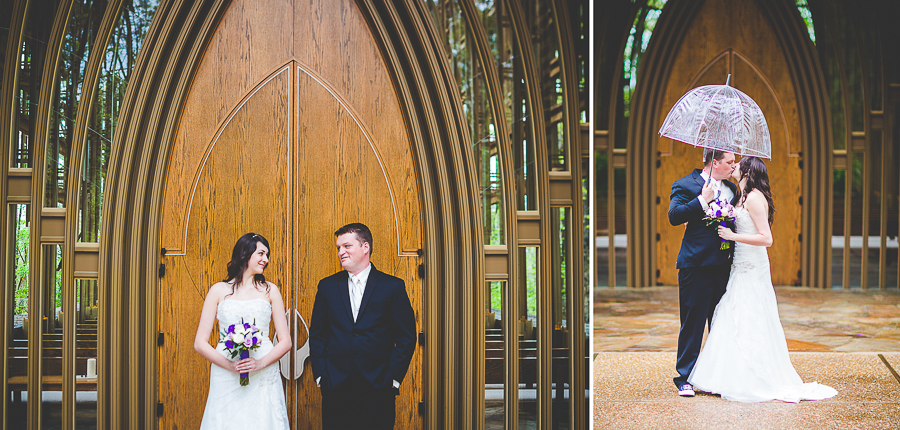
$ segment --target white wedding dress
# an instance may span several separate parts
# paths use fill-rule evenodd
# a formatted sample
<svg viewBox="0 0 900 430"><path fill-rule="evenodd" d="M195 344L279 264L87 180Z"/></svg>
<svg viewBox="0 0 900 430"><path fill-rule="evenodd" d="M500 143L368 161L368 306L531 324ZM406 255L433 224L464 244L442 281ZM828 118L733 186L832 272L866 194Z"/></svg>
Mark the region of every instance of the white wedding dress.
<svg viewBox="0 0 900 430"><path fill-rule="evenodd" d="M719 394L725 399L742 402L759 402L773 400L796 402L803 400L820 400L835 396L838 392L831 387L815 383L803 383L790 361L785 337L778 313L776 298L771 280L770 267L766 247L749 245L735 242L734 260L726 290L715 310L707 340L687 381L701 391ZM736 233L741 234L758 234L757 230L747 210L736 207L735 217Z"/></svg>
<svg viewBox="0 0 900 430"><path fill-rule="evenodd" d="M275 363L261 370L249 373L249 385L240 386L239 375L229 371L211 363L208 399L202 420L201 430L240 429L267 430L285 430L289 428L285 399L277 360ZM267 299L260 298L249 300L221 300L216 311L220 329L242 321L256 324L265 336L258 350L249 352L251 357L258 359L266 355L274 346L267 335L272 313L271 305ZM217 351L230 358L221 343L217 345Z"/></svg>

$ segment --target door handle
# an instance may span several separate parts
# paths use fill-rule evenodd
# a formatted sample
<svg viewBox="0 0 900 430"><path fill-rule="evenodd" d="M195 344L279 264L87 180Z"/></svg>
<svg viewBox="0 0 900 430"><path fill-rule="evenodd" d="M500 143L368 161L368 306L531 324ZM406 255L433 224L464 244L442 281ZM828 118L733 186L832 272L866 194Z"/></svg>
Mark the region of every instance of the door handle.
<svg viewBox="0 0 900 430"><path fill-rule="evenodd" d="M296 342L298 338L298 331L297 318L303 323L307 334L307 340L302 346L287 353L279 359L279 364L283 378L288 380L297 379L303 374L305 363L310 354L309 347L309 329L305 321L299 311L294 308L294 326L292 336L293 340ZM290 371L291 363L291 356L294 355L294 371L292 376ZM285 314L286 318L290 318L291 309L289 308ZM274 344L278 343L276 333Z"/></svg>

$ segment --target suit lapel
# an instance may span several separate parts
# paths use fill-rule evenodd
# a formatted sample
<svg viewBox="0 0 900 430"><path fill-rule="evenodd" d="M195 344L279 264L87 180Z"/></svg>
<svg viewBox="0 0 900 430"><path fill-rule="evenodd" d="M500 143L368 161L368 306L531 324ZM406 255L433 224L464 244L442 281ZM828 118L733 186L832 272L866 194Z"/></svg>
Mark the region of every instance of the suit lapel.
<svg viewBox="0 0 900 430"><path fill-rule="evenodd" d="M379 277L379 273L373 264L372 264L369 276L366 282L366 286L364 292L360 305L357 318L357 321L359 321L366 307L367 303L374 292Z"/></svg>
<svg viewBox="0 0 900 430"><path fill-rule="evenodd" d="M699 169L695 169L693 173L693 177L695 181L700 187L700 188L702 192L702 188L705 184L705 182L703 178L700 173L702 171Z"/></svg>
<svg viewBox="0 0 900 430"><path fill-rule="evenodd" d="M349 285L348 281L349 277L349 273L345 271L342 271L343 276L339 277L338 282L337 289L339 293L346 312L348 317L351 322L353 322L352 308L350 303L349 290Z"/></svg>

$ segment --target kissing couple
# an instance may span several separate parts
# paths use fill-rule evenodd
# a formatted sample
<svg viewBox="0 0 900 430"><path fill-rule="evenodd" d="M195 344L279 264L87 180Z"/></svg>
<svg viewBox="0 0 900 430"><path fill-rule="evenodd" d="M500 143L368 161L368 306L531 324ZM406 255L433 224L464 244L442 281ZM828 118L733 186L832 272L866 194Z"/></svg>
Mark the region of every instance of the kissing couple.
<svg viewBox="0 0 900 430"><path fill-rule="evenodd" d="M813 382L804 384L791 363L774 293L767 249L773 242L771 227L775 212L765 163L758 157L744 157L736 164L734 153L704 149L704 169L698 169L673 183L668 218L673 226L687 224L677 261L681 326L678 339L675 385L680 396L693 397L696 390L717 394L728 400L743 402L820 400L838 395L833 388ZM706 222L707 208L716 201L717 207L733 206L734 228ZM701 348L704 330L708 322L709 328L706 344ZM727 179L738 181L737 186Z"/></svg>

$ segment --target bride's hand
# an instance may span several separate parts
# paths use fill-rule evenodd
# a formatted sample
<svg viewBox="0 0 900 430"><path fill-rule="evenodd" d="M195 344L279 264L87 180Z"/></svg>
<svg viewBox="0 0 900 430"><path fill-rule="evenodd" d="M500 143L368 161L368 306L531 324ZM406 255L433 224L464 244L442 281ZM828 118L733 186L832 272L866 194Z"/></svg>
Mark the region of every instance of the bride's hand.
<svg viewBox="0 0 900 430"><path fill-rule="evenodd" d="M735 233L729 228L721 226L719 226L718 229L718 234L722 239L729 240L729 241L734 240Z"/></svg>
<svg viewBox="0 0 900 430"><path fill-rule="evenodd" d="M234 369L235 373L247 373L259 370L257 360L253 358L247 358L234 362Z"/></svg>

